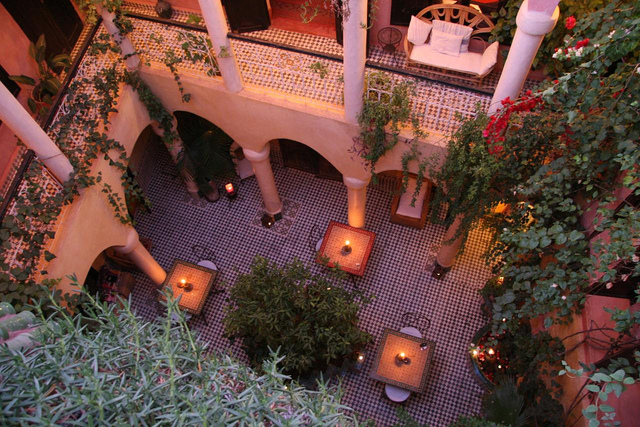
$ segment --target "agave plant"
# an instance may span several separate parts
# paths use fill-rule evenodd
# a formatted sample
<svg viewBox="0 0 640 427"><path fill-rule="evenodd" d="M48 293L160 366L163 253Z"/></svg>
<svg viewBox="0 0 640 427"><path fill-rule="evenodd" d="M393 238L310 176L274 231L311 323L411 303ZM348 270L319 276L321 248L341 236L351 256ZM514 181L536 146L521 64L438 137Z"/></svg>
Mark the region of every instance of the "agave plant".
<svg viewBox="0 0 640 427"><path fill-rule="evenodd" d="M36 44L31 43L28 50L29 56L34 59L38 67L38 76L34 78L24 75L13 75L8 78L18 83L32 87L31 94L27 101L30 110L38 117L42 117L46 115L62 85L60 79L60 75L70 67L71 62L69 54L60 54L46 58L46 43L44 34L39 37Z"/></svg>
<svg viewBox="0 0 640 427"><path fill-rule="evenodd" d="M200 116L184 112L176 112L175 115L178 120L178 132L184 144L183 148L178 157L177 164L178 169L191 177L208 200L215 201L220 195L214 179L230 179L236 175L235 167L230 150L233 139L218 127Z"/></svg>

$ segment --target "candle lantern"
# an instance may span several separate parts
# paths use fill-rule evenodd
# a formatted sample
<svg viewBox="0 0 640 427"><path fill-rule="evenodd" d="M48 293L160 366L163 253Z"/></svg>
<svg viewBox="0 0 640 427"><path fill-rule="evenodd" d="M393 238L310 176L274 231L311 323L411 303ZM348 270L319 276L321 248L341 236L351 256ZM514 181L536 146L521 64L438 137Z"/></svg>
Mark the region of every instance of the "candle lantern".
<svg viewBox="0 0 640 427"><path fill-rule="evenodd" d="M396 360L401 363L408 364L410 363L410 358L403 352L402 352L397 355L396 356Z"/></svg>
<svg viewBox="0 0 640 427"><path fill-rule="evenodd" d="M365 360L365 354L363 353L358 352L357 354L356 352L356 360L354 364L353 363L353 368L356 372L360 372L363 368L363 367Z"/></svg>
<svg viewBox="0 0 640 427"><path fill-rule="evenodd" d="M227 197L231 199L231 198L235 198L237 195L237 191L233 183L228 183L224 186Z"/></svg>
<svg viewBox="0 0 640 427"><path fill-rule="evenodd" d="M181 289L182 289L186 292L190 292L193 288L193 285L185 280L186 279L182 279L178 282L177 287Z"/></svg>
<svg viewBox="0 0 640 427"><path fill-rule="evenodd" d="M261 221L262 225L267 228L271 228L275 222L275 217L267 213L266 213L262 216Z"/></svg>

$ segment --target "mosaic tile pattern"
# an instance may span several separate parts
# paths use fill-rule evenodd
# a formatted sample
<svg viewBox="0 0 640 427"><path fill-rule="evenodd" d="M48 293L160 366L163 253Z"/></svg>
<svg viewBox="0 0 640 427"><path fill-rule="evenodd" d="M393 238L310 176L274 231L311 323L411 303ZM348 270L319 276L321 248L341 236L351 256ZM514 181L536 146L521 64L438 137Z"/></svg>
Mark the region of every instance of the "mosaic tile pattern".
<svg viewBox="0 0 640 427"><path fill-rule="evenodd" d="M300 203L298 203L292 200L282 198L282 210L281 212L282 218L275 222L270 229L267 230L278 235L286 237L288 234L292 226L301 207ZM265 229L262 224L262 218L266 213L264 203L261 203L260 209L258 211L251 222L252 226L263 230Z"/></svg>
<svg viewBox="0 0 640 427"><path fill-rule="evenodd" d="M472 336L485 322L480 309L481 300L478 291L490 274L480 258L486 236L480 231L474 232L464 253L444 280L436 281L424 267L432 247L440 244L445 229L428 223L423 231L390 223L389 216L392 194L375 187L368 190L366 229L376 233L376 240L364 277L357 279L359 288L378 297L361 311L361 326L375 337L375 342L367 347L364 368L360 373L348 373L343 383L346 391L344 403L352 407L364 418L372 418L382 427L396 422L395 411L396 405L383 396L384 385L370 378L373 359L385 327L397 329L414 322L402 314L412 312L430 319L431 326L427 329L428 321L418 325L426 338L436 343L436 350L424 393L414 394L402 406L419 421L435 427L445 426L459 415L479 412L482 391L472 377L466 351ZM245 179L240 190L242 198L230 204L222 202L208 203L203 210L181 202L186 190L180 181L171 177L175 171L168 153L158 145L150 145L151 149L146 155L153 159L153 177L148 194L154 206L149 213L142 213L136 218L138 234L153 240L152 255L167 271L176 258L197 262L190 249L194 245L203 245L216 252L216 264L222 273L217 283L232 284L239 272L247 272L253 256L263 255L281 264L297 257L314 265L315 252L308 246L308 237L313 225L324 231L331 220L347 223L347 193L343 183L320 179L296 170L274 166L274 173L281 197L299 203L299 209L287 236L252 226L253 214L261 208L261 199L255 178ZM191 325L212 347L221 351L231 351L242 360L247 360L241 349L223 337L222 320L226 297L223 293L207 298L204 311L206 319L194 318ZM154 288L147 278L137 273L137 285L133 294L134 308L148 320L156 317L155 307L147 304Z"/></svg>
<svg viewBox="0 0 640 427"><path fill-rule="evenodd" d="M293 32L275 28L270 28L266 30L256 31L244 34L244 35L275 43L330 55L336 56L341 58L343 55L343 47L333 39L316 35Z"/></svg>
<svg viewBox="0 0 640 427"><path fill-rule="evenodd" d="M341 79L344 65L340 62L258 44L245 40L231 39L232 45L245 83L336 105L342 105L344 85ZM490 101L489 95L421 78L403 75L367 67L367 74L380 73L387 75L394 85L407 80L414 84L415 92L412 98L412 108L415 115L420 118L426 130L441 135L448 135L456 130L460 124L458 117L469 117L475 115L477 103L486 111ZM142 52L143 60L164 66L162 60L167 46L172 46L174 52L184 60L176 66L182 72L202 73L207 71L202 63L194 64L187 60L181 46L189 33L208 41L207 35L155 22L132 19L135 28L130 37L135 47ZM282 45L342 57L342 48L334 39L271 28L267 30L246 33L242 35ZM377 46L372 46L370 57L374 62L391 67L406 61L400 51L393 55L382 52ZM152 16L156 15L152 8L139 5L129 5L129 10ZM172 19L185 21L187 15L174 14ZM322 72L312 70L312 66L323 68Z"/></svg>
<svg viewBox="0 0 640 427"><path fill-rule="evenodd" d="M313 56L284 50L239 40L232 40L233 48L245 83L266 87L279 91L334 104L342 104L344 86L341 78L343 71L342 63ZM315 72L313 67L322 67Z"/></svg>

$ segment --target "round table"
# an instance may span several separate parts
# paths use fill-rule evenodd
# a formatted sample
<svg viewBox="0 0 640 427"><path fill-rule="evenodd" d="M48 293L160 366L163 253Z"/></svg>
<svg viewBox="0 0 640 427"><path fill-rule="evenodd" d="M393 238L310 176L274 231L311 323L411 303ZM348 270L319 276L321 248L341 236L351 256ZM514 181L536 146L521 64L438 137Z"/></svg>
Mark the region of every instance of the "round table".
<svg viewBox="0 0 640 427"><path fill-rule="evenodd" d="M386 383L385 388L385 392L387 396L391 401L399 403L403 402L409 398L411 393L409 390L403 389ZM422 339L422 335L419 330L413 327L405 327L400 330L400 332L417 337Z"/></svg>
<svg viewBox="0 0 640 427"><path fill-rule="evenodd" d="M397 29L393 27L385 27L378 32L378 39L379 43L383 46L383 51L391 54L395 53L397 47L402 40L402 33Z"/></svg>

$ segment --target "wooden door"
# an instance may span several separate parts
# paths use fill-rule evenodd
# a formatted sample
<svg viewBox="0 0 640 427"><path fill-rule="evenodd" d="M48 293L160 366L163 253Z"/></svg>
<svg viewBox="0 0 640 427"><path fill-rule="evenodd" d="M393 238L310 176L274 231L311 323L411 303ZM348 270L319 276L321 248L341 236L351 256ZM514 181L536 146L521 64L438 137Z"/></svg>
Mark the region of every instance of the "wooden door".
<svg viewBox="0 0 640 427"><path fill-rule="evenodd" d="M1 0L2 4L18 24L29 40L35 43L41 34L45 35L47 47L47 56L71 52L83 28L83 24L69 0Z"/></svg>
<svg viewBox="0 0 640 427"><path fill-rule="evenodd" d="M268 29L271 23L269 16L268 8L265 0L224 0L223 3L232 33L233 32L241 33Z"/></svg>

